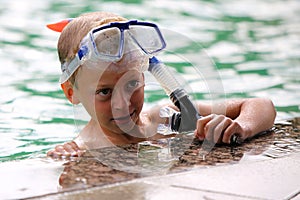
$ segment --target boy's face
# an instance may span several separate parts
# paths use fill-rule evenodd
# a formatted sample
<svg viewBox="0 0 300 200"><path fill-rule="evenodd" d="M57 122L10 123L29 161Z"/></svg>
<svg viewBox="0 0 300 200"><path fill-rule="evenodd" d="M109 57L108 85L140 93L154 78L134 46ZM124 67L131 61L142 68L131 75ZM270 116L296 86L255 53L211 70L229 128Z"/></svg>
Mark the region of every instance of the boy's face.
<svg viewBox="0 0 300 200"><path fill-rule="evenodd" d="M97 121L104 132L108 133L111 132L120 134L121 133L129 133L139 122L139 115L142 109L144 101L144 76L142 72L139 71L133 66L139 64L134 62L123 62L111 63L104 72L95 68L81 67L78 72L76 79L77 86L78 88L74 90L78 98L91 116L93 120Z"/></svg>

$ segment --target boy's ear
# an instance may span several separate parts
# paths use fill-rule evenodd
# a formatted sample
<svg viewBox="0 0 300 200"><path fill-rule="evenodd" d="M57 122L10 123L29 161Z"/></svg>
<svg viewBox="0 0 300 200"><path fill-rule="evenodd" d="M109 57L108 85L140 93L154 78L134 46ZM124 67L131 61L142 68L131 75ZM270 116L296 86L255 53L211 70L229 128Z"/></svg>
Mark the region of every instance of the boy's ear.
<svg viewBox="0 0 300 200"><path fill-rule="evenodd" d="M74 95L73 85L68 81L67 81L61 84L62 91L63 90L66 97L72 104L79 104L80 102L78 98L77 99L76 95Z"/></svg>

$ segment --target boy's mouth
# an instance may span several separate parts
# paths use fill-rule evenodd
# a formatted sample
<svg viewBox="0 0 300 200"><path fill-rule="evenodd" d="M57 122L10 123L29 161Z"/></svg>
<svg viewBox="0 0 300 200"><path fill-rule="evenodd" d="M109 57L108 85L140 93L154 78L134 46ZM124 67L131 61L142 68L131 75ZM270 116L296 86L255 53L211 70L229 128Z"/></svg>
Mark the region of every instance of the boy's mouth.
<svg viewBox="0 0 300 200"><path fill-rule="evenodd" d="M113 118L110 120L115 121L116 124L125 124L131 121L132 119L131 118L135 113L136 111L135 110L129 115L125 116L116 118Z"/></svg>

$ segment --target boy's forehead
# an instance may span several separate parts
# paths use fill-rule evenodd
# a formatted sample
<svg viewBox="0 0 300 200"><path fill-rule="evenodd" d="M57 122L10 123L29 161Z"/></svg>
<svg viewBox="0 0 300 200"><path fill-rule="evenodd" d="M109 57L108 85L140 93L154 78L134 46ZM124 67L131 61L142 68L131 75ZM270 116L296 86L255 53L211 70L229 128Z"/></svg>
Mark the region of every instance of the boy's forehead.
<svg viewBox="0 0 300 200"><path fill-rule="evenodd" d="M149 57L145 55L142 55L138 52L132 52L124 54L123 58L117 62L105 62L100 60L92 61L86 61L78 70L75 80L77 82L78 86L83 85L87 86L88 85L98 85L100 80L107 80L111 77L117 76L119 74L123 74L129 71L135 71L141 73L147 70L149 65Z"/></svg>
<svg viewBox="0 0 300 200"><path fill-rule="evenodd" d="M105 71L113 71L117 73L121 73L128 70L135 70L143 72L144 71L148 69L149 63L149 57L138 52L134 51L135 52L129 52L123 55L123 56L120 61L114 62L107 62L99 60L86 61L82 66L83 70L90 70L93 74L94 72L92 71L98 71L102 73Z"/></svg>
<svg viewBox="0 0 300 200"><path fill-rule="evenodd" d="M120 61L111 63L107 68L105 71L112 71L117 73L121 73L125 72L129 70L144 71L145 71L145 67L148 67L149 60L148 62L148 57L142 57L138 59L131 59L125 58L123 57Z"/></svg>
<svg viewBox="0 0 300 200"><path fill-rule="evenodd" d="M79 69L79 73L77 73L76 80L78 86L82 85L83 87L88 86L92 86L96 87L98 85L109 85L113 84L120 79L130 78L136 76L140 75L143 73L136 64L137 63L131 63L131 65L127 65L125 66L120 63L114 63L110 65L104 70L98 70L94 68L84 68L84 67Z"/></svg>
<svg viewBox="0 0 300 200"><path fill-rule="evenodd" d="M130 69L125 71L124 71L120 73L119 72L111 71L108 70L103 73L101 77L99 77L99 79L98 83L100 84L104 84L113 83L120 80L121 79L125 79L123 80L130 78L128 79L139 76L143 73L134 69Z"/></svg>

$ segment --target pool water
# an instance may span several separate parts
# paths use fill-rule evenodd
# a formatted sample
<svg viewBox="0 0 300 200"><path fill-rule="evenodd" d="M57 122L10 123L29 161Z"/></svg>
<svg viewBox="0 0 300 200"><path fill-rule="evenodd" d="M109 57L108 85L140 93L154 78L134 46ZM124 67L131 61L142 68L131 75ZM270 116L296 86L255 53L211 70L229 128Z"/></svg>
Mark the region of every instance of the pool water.
<svg viewBox="0 0 300 200"><path fill-rule="evenodd" d="M214 96L215 99L254 97L267 97L273 100L278 112L277 121L300 116L300 2L296 0L281 1L277 0L270 0L258 1L246 0L242 1L234 0L223 1L219 0L188 0L184 1L158 0L132 0L120 1L88 0L84 1L74 0L46 0L40 1L30 0L24 1L20 0L10 1L0 0L0 48L1 72L0 87L0 162L31 158L44 157L46 152L56 145L72 139L77 135L77 128L74 121L74 113L72 105L66 100L60 88L58 81L60 74L60 66L56 51L56 45L59 34L48 30L45 25L65 18L74 17L84 12L100 10L114 12L131 19L147 20L157 22L160 26L169 31L175 32L193 42L189 44L182 44L175 39L167 42L181 45L185 48L177 48L174 52L182 57L188 56L191 52L196 54L199 45L204 48L208 56L215 64L214 69L220 78L222 87L222 95ZM204 80L198 81L190 73L186 63L174 56L165 56L168 64L189 80L192 93L197 99L205 101L212 101L212 96L204 87ZM168 98L161 91L156 92L146 91L146 107Z"/></svg>

